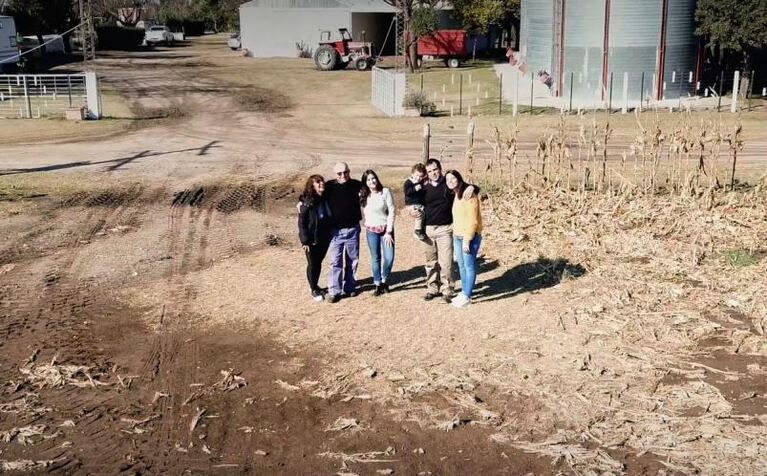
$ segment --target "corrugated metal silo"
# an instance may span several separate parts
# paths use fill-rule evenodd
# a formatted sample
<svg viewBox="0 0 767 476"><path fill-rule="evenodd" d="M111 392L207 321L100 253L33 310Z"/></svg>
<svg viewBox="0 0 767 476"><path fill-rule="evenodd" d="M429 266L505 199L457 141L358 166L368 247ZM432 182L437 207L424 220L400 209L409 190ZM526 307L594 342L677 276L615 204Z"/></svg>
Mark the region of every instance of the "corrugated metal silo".
<svg viewBox="0 0 767 476"><path fill-rule="evenodd" d="M613 92L614 98L622 97L624 73L628 73L628 97L633 100L639 100L643 91L644 97L653 96L654 82L658 64L659 41L661 30L661 2L657 0L646 1L626 0L611 0L610 17L609 54L608 58L609 72L613 74Z"/></svg>
<svg viewBox="0 0 767 476"><path fill-rule="evenodd" d="M553 34L553 16L554 2L560 0L540 0L523 2L521 6L520 41L520 50L525 57L530 68L534 72L539 70L552 71Z"/></svg>
<svg viewBox="0 0 767 476"><path fill-rule="evenodd" d="M573 72L573 92L575 97L582 98L594 98L601 97L605 18L605 0L581 0L577 2L565 2L564 17L564 50L563 71L566 76L566 92L569 87L569 74Z"/></svg>
<svg viewBox="0 0 767 476"><path fill-rule="evenodd" d="M675 98L680 96L686 96L691 87L690 73L693 72L693 81L698 81L695 76L696 52L697 42L694 33L695 28L694 15L696 4L695 0L667 0L667 14L664 57L663 81L666 83L665 98Z"/></svg>
<svg viewBox="0 0 767 476"><path fill-rule="evenodd" d="M571 76L573 97L580 100L608 100L611 74L614 103L619 101L623 92L624 73L628 73L628 98L633 101L639 100L644 91L644 98L675 98L694 90L697 40L694 34L694 15L696 0L523 0L521 12L521 40L522 51L532 72L544 70L554 75L552 92L561 96L569 96Z"/></svg>

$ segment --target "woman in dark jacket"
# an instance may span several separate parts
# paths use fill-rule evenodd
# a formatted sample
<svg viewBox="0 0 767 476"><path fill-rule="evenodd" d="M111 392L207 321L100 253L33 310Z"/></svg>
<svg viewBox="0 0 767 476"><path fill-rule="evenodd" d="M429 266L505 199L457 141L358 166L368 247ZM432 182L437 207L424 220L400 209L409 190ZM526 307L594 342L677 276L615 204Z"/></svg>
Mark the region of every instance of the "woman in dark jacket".
<svg viewBox="0 0 767 476"><path fill-rule="evenodd" d="M299 237L307 258L307 279L309 283L312 297L317 303L325 299L318 285L321 269L321 264L327 252L330 241L331 223L330 210L323 195L325 190L325 181L321 175L313 175L308 178L301 196L298 223Z"/></svg>

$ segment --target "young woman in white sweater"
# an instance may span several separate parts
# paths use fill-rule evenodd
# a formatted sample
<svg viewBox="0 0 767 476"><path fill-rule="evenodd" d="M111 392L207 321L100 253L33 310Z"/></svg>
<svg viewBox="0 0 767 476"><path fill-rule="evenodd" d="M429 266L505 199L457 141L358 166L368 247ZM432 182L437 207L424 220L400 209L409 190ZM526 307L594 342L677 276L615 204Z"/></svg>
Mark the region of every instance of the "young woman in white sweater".
<svg viewBox="0 0 767 476"><path fill-rule="evenodd" d="M389 292L388 281L391 273L394 257L394 229L395 207L393 197L390 190L382 185L376 173L372 170L366 170L362 175L361 181L363 185L360 195L360 201L363 212L367 241L370 252L373 279L375 285L374 296Z"/></svg>

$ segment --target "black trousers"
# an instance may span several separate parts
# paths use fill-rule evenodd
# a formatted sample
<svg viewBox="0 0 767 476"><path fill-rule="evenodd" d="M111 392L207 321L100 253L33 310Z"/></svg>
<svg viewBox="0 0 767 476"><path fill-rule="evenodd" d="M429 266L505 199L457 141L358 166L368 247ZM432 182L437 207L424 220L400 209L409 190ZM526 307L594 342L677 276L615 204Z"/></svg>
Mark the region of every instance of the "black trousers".
<svg viewBox="0 0 767 476"><path fill-rule="evenodd" d="M322 240L316 245L310 245L308 251L306 252L307 264L306 272L307 278L311 291L319 291L319 280L321 273L321 264L325 257L329 247L330 239Z"/></svg>

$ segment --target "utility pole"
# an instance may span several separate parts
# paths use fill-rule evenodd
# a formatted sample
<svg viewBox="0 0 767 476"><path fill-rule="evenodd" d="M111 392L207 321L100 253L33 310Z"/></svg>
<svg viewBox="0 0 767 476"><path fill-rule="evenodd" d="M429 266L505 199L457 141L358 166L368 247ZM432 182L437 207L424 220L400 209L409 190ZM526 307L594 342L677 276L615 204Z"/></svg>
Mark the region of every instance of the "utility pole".
<svg viewBox="0 0 767 476"><path fill-rule="evenodd" d="M396 5L397 11L395 15L395 24L396 22L395 31L396 38L395 45L395 71L399 73L400 67L401 61L403 69L407 64L405 57L407 53L406 40L406 29L404 9L406 8L403 0L397 0Z"/></svg>
<svg viewBox="0 0 767 476"><path fill-rule="evenodd" d="M95 33L93 25L92 7L91 0L78 0L79 12L79 16L81 24L79 29L80 33L83 56L83 62L86 63L90 60L95 60Z"/></svg>

